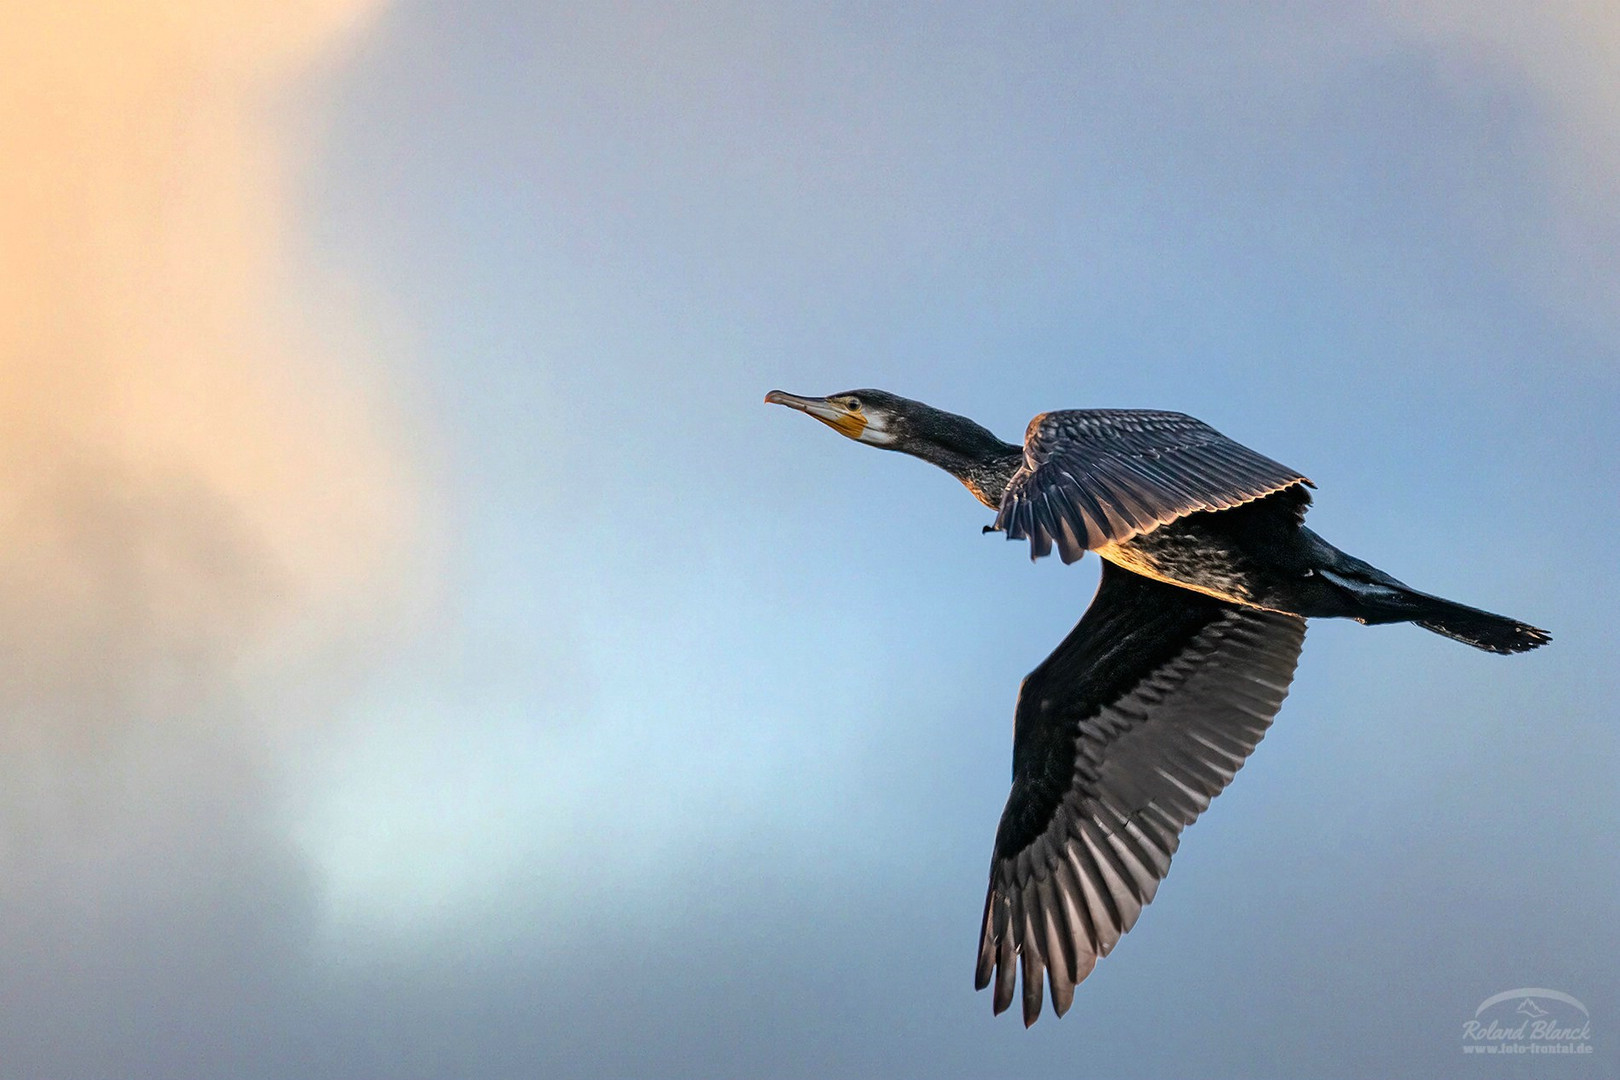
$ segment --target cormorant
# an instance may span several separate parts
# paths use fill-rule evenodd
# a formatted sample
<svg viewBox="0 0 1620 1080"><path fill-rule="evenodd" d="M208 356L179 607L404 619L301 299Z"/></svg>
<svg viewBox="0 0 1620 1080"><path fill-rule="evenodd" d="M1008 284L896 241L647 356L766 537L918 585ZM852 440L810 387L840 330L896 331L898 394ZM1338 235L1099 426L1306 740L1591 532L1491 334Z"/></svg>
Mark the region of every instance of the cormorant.
<svg viewBox="0 0 1620 1080"><path fill-rule="evenodd" d="M1410 622L1486 651L1515 654L1547 643L1550 635L1536 627L1420 592L1326 542L1303 524L1313 484L1305 477L1181 413L1144 410L1071 410L1042 413L1029 423L1022 446L1006 443L972 420L879 390L862 389L811 399L773 390L764 400L803 411L853 440L923 458L953 474L998 516L986 529L1029 541L1032 559L1056 549L1066 564L1093 550L1105 560L1096 597L1070 634L1022 683L1016 707L1011 791L996 834L976 968L978 990L994 981L993 1010L1010 1006L1020 966L1025 1026L1040 1014L1046 981L1058 1016L1070 1007L1075 987L1133 925L1167 872L1181 833L1231 780L1266 732L1289 689L1310 617L1348 617L1364 623Z"/></svg>

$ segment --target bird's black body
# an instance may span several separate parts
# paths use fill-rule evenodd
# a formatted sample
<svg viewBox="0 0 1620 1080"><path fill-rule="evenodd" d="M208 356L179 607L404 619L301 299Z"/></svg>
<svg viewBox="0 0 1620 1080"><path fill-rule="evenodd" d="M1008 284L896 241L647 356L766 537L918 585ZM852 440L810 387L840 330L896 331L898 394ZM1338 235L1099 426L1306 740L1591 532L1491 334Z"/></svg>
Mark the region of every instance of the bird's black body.
<svg viewBox="0 0 1620 1080"><path fill-rule="evenodd" d="M1336 548L1301 523L1310 498L1303 487L1292 487L1226 511L1198 512L1099 554L1130 570L1248 606L1308 617L1347 617L1366 623L1411 622L1487 651L1505 653L1521 652L1546 642L1544 633L1525 624L1416 591L1381 570Z"/></svg>
<svg viewBox="0 0 1620 1080"><path fill-rule="evenodd" d="M860 390L813 400L775 392L765 399L803 410L855 440L920 457L949 471L998 516L991 529L1030 542L1032 558L1057 550L1067 563L1092 550L1106 561L1097 597L1067 640L1024 681L1015 718L1013 785L997 834L976 974L979 988L995 983L994 1010L1009 1006L1021 967L1025 1024L1039 1016L1044 979L1060 1016L1069 1007L1075 987L1133 924L1168 869L1181 832L1231 780L1281 707L1304 639L1306 617L1347 617L1366 623L1410 622L1490 652L1519 653L1545 644L1549 635L1530 625L1423 593L1329 544L1302 523L1311 501L1307 478L1182 414L1139 409L1048 412L1031 421L1023 446L1006 443L973 421L878 390Z"/></svg>
<svg viewBox="0 0 1620 1080"><path fill-rule="evenodd" d="M1177 451L1197 456L1192 471L1201 481L1220 474L1223 453L1232 455L1241 477L1232 505L1219 509L1190 509L1125 538L1090 546L1104 559L1140 574L1240 604L1307 617L1346 617L1369 623L1409 621L1489 651L1517 653L1546 640L1535 628L1413 590L1397 579L1339 550L1302 524L1311 502L1309 480L1246 449L1187 416L1148 410L1093 410L1043 414L1031 422L1029 444L1036 445L1046 431L1076 432L1120 456L1113 444L1134 435L1145 459L1158 463ZM1028 448L1004 442L974 421L880 391L854 391L867 409L883 408L898 420L899 439L881 446L916 455L952 473L985 505L1002 511L997 527L1011 520L1010 539L1025 535L1003 503L1023 472L1039 479L1039 468L1027 469ZM1093 493L1086 504L1104 523L1132 513ZM1068 562L1082 551L1066 549L1055 528L1048 530ZM1060 446L1052 458L1064 465L1065 448ZM1181 485L1168 493L1172 499L1187 488Z"/></svg>

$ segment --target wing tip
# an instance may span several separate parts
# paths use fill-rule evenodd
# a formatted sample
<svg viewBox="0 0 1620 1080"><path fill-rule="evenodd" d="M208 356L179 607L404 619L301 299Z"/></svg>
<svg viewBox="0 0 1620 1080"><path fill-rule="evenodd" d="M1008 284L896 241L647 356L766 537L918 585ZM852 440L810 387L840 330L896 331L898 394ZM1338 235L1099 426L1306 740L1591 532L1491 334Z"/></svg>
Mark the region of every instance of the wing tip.
<svg viewBox="0 0 1620 1080"><path fill-rule="evenodd" d="M1060 1019L1065 1016L1072 1004L1075 991L1075 985L1066 981L1061 983L1055 982L1051 985L1052 1006L1055 1015Z"/></svg>

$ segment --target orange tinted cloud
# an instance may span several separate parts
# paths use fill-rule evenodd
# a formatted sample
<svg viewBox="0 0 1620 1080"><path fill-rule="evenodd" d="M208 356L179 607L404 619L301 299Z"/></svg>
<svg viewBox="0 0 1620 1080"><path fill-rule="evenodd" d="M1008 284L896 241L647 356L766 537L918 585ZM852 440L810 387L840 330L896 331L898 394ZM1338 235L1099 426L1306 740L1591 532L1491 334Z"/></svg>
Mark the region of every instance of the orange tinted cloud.
<svg viewBox="0 0 1620 1080"><path fill-rule="evenodd" d="M338 47L379 6L372 0L176 0L144 4L55 0L0 9L0 226L0 648L12 657L8 701L79 701L74 712L98 713L85 687L144 679L175 650L231 656L271 623L373 602L411 554L413 492L386 415L320 343L340 335L296 326L299 317L277 302L281 284L291 280L286 158L264 119L276 87Z"/></svg>

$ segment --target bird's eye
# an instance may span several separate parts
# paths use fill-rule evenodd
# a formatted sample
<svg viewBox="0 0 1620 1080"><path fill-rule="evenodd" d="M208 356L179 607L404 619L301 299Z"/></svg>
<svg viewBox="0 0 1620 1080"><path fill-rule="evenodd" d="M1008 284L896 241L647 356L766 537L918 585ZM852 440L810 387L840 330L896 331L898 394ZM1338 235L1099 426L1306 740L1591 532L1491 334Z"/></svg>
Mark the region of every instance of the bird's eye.
<svg viewBox="0 0 1620 1080"><path fill-rule="evenodd" d="M862 408L861 401L857 398L852 397L847 399L845 403L847 408L851 411L858 411Z"/></svg>

